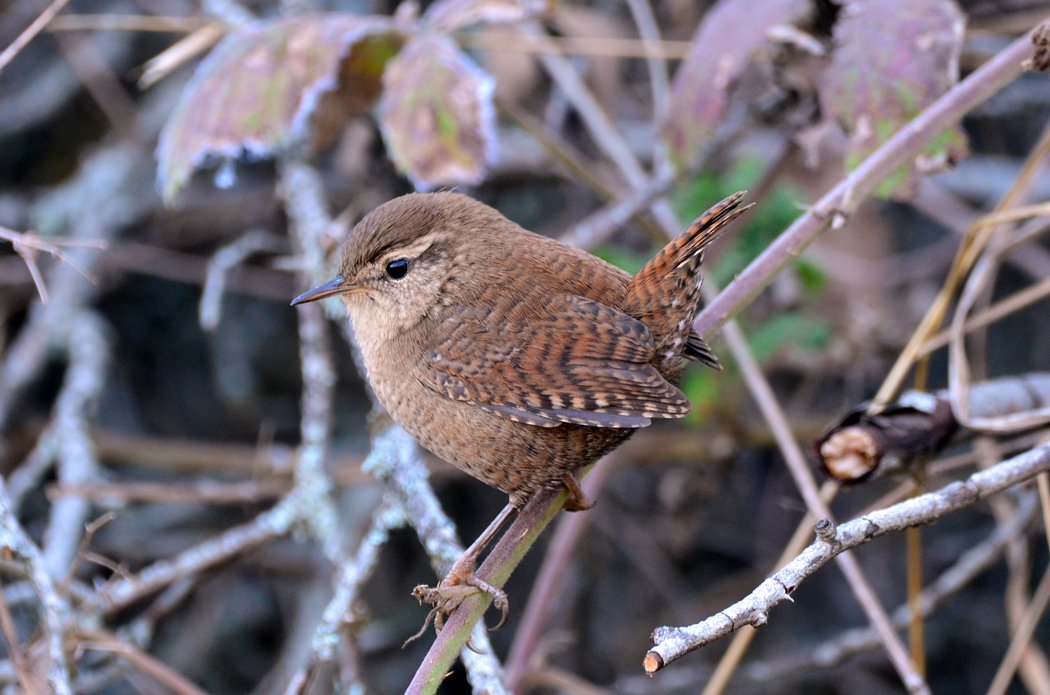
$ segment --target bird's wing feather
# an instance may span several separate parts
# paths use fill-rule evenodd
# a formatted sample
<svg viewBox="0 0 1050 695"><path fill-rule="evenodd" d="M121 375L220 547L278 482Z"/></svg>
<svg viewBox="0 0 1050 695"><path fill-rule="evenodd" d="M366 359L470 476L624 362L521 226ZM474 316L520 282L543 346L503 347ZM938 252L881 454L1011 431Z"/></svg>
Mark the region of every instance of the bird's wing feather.
<svg viewBox="0 0 1050 695"><path fill-rule="evenodd" d="M551 427L566 423L615 428L635 428L649 425L652 418L682 418L691 409L688 399L649 363L654 354L652 334L643 323L603 304L573 294L540 299L504 299L491 309L459 307L423 350L427 369L422 370L424 385L452 399L469 402L508 418L537 426Z"/></svg>

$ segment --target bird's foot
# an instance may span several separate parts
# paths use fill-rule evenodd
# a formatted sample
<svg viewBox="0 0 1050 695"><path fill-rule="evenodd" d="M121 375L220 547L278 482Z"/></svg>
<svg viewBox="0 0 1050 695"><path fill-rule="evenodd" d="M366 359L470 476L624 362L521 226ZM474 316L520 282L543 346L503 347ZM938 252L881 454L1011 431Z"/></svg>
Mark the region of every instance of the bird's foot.
<svg viewBox="0 0 1050 695"><path fill-rule="evenodd" d="M562 479L563 484L570 495L563 504L563 510L571 512L584 511L590 509L594 506L594 502L588 499L579 484L574 474L570 472L563 474Z"/></svg>
<svg viewBox="0 0 1050 695"><path fill-rule="evenodd" d="M505 625L509 616L509 602L505 592L478 577L474 571L474 566L480 555L494 538L505 523L518 508L513 504L508 504L479 537L462 555L454 564L444 579L432 588L426 585L419 585L413 591L413 595L422 603L427 603L433 606L422 627L418 633L406 641L406 645L421 636L425 631L431 620L434 621L436 632L440 632L447 617L455 611L465 598L475 593L487 593L492 597L494 606L502 611L502 616L498 625L491 630L498 630Z"/></svg>
<svg viewBox="0 0 1050 695"><path fill-rule="evenodd" d="M421 636L433 619L435 631L439 633L442 629L446 618L453 613L466 598L476 593L488 593L492 598L494 607L498 608L502 614L500 622L492 630L500 630L506 623L509 616L509 602L505 592L477 577L471 566L461 566L458 561L447 576L435 587L420 585L413 590L413 594L422 604L427 603L433 606L420 631L405 643L405 645Z"/></svg>

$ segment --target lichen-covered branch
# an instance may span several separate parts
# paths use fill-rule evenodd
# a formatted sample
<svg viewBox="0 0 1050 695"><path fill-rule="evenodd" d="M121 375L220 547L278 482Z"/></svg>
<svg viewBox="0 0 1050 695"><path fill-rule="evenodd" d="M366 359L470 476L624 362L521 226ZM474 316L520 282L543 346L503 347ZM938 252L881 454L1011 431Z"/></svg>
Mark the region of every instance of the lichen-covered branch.
<svg viewBox="0 0 1050 695"><path fill-rule="evenodd" d="M923 590L919 596L922 618L929 618L949 599L970 583L975 577L988 570L1002 555L1007 544L1022 536L1031 526L1039 511L1037 496L1033 492L1024 497L1011 521L998 527L986 538L960 556L956 562ZM851 629L808 650L806 655L796 653L772 662L756 663L747 668L744 674L751 679L766 682L776 681L792 674L808 672L814 669L835 667L856 654L879 647L879 638L870 627ZM898 607L891 615L896 628L905 630L911 617L910 605L906 603Z"/></svg>
<svg viewBox="0 0 1050 695"><path fill-rule="evenodd" d="M683 655L727 635L745 625L760 627L767 622L770 609L785 599L805 580L838 554L887 533L934 521L948 514L968 506L979 500L1031 479L1039 473L1050 469L1050 442L984 471L976 473L966 480L950 484L940 490L914 498L835 527L831 521L821 520L815 526L818 539L790 563L761 584L746 598L702 622L686 627L660 627L651 635L655 646L646 654L645 665L647 672L653 673Z"/></svg>
<svg viewBox="0 0 1050 695"><path fill-rule="evenodd" d="M64 646L65 628L68 621L69 607L67 600L56 591L54 582L46 567L46 561L36 544L27 536L12 512L2 479L0 479L0 546L11 553L16 561L23 565L29 580L35 588L42 607L42 620L45 628L48 659L47 675L48 680L56 695L73 695L69 679L69 667L66 659Z"/></svg>
<svg viewBox="0 0 1050 695"><path fill-rule="evenodd" d="M53 429L58 457L58 478L61 484L74 485L95 482L99 468L90 436L87 417L102 391L109 354L106 325L101 317L91 311L83 311L77 315L69 329L69 363L62 390L55 405ZM74 561L91 507L90 502L75 497L64 497L54 502L43 540L44 556L49 571L54 578L63 577Z"/></svg>

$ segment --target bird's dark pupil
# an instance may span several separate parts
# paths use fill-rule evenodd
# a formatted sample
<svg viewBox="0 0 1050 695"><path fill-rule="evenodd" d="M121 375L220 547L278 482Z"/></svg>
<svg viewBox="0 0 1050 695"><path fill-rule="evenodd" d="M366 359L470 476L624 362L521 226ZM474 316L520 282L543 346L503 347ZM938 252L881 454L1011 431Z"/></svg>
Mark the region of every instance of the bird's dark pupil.
<svg viewBox="0 0 1050 695"><path fill-rule="evenodd" d="M386 267L386 271L389 276L394 279L401 279L406 275L408 268L408 261L404 259L398 259L388 263Z"/></svg>

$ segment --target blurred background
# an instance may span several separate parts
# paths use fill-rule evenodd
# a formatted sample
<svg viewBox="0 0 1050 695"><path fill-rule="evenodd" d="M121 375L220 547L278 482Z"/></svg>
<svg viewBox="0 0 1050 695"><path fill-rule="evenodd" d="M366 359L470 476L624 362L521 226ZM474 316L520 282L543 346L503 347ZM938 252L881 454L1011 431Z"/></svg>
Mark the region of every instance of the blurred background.
<svg viewBox="0 0 1050 695"><path fill-rule="evenodd" d="M340 568L333 558L353 556L384 493L384 484L360 469L370 449L369 396L354 363L340 307L321 323L299 318L287 302L305 288L334 275L339 243L352 224L376 205L417 188L454 188L488 203L530 230L574 242L633 273L664 244L670 220L680 228L723 196L745 188L758 207L708 254L704 275L721 288L897 127L1050 15L1050 3L1023 0L897 1L876 12L873 3L616 0L536 2L438 0L418 7L379 0L113 0L71 0L0 72L0 460L14 514L69 600L66 649L76 693L196 693L141 664L158 663L212 694L281 693L304 662ZM695 623L746 595L771 572L806 508L723 339L713 338L725 372L691 366L682 387L695 405L689 418L645 428L618 451L548 609L549 615L514 690L580 694L700 692L729 640L688 655L651 679L640 669L654 627ZM1049 127L1050 80L1028 71L971 112L931 150L787 266L738 319L803 446L849 409L872 397L943 284L964 232L1008 192ZM732 693L890 693L904 689L881 648L819 660L867 621L839 570L829 565L773 612L729 684ZM1001 660L1010 634L1048 560L1042 526L1026 524L944 600L925 624L925 659L933 693L984 693ZM410 591L436 577L413 528L392 531L358 597L339 648L344 670L309 692L403 692L434 637L431 631L402 649L427 616ZM124 599L105 592L149 567L251 524L293 490L303 422L302 330L321 325L334 372L330 432L317 441L337 527L326 551L313 530L297 527ZM3 693L48 692L45 615L18 559L2 558L7 645L0 671ZM970 345L975 379L1050 370L1050 306L1044 298L997 322ZM922 530L921 569L927 585L1033 504L1019 491L966 509ZM506 502L504 496L427 455L434 490L465 544L474 539ZM892 534L857 550L858 559L888 612L907 602L906 537ZM993 302L1050 277L1050 245L1039 237L1005 261L987 298ZM548 530L508 582L511 622L490 637L498 658L510 651L552 532ZM1039 628L1010 692L1050 693L1046 628ZM853 518L903 482L889 476L845 490L833 503L838 520ZM45 1L0 1L0 46L8 46L49 6ZM954 449L964 473L1027 445L982 440L983 449ZM636 205L619 221L594 216L646 186L661 205ZM1027 203L1050 199L1044 157L1038 156ZM938 349L929 364L929 388L946 386L946 352ZM456 666L441 692L470 692L462 664ZM328 216L312 226L297 205L304 194ZM113 514L82 544L83 524ZM122 641L156 661L120 657Z"/></svg>

